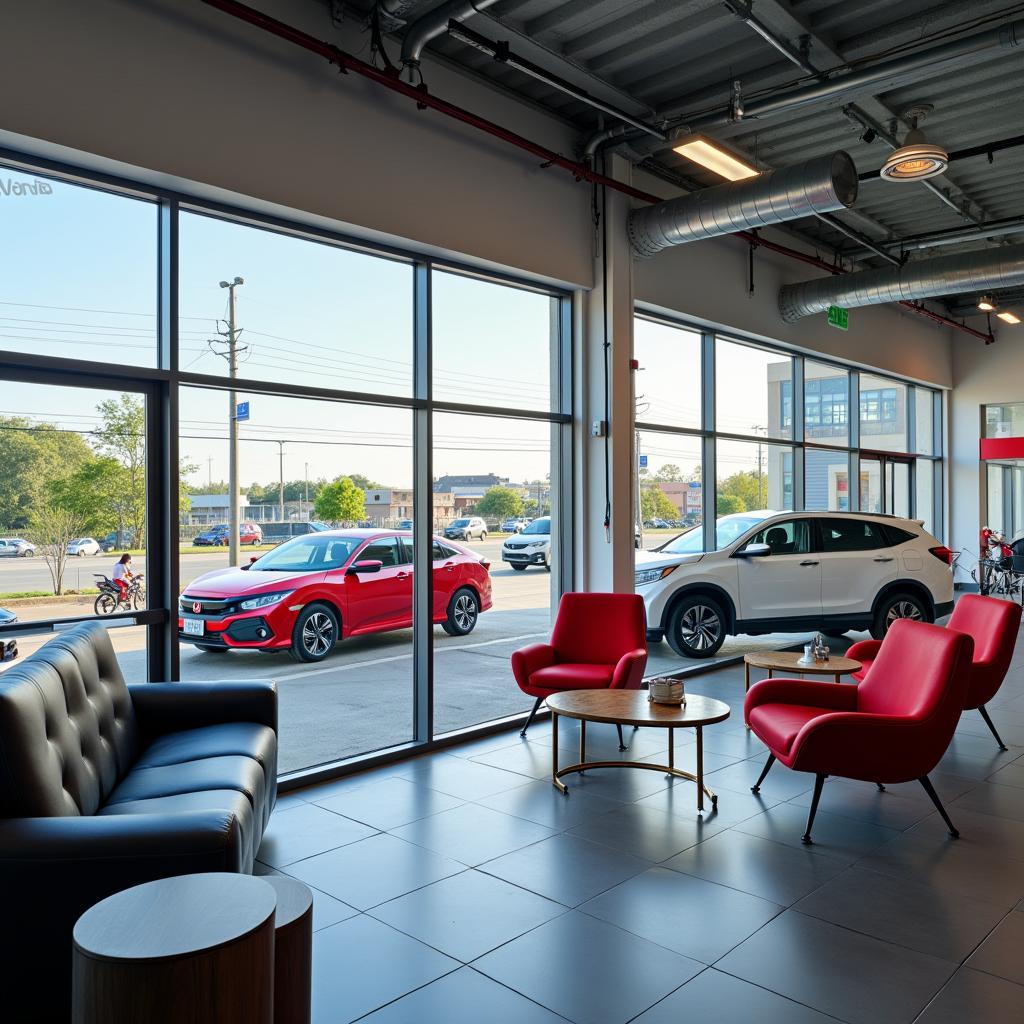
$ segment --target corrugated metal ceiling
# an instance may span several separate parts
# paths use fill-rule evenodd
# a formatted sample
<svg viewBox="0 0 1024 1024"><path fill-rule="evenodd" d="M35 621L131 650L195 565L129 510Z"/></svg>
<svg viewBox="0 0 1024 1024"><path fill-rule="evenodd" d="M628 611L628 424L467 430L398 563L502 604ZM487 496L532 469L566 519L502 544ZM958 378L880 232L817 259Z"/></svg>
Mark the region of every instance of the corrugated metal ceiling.
<svg viewBox="0 0 1024 1024"><path fill-rule="evenodd" d="M485 13L473 16L465 24L492 39L507 39L514 51L532 46L530 57L551 71L584 83L635 115L652 118L727 109L733 80L739 79L745 96L810 79L718 0L501 0ZM1023 2L907 0L754 0L753 13L795 49L800 47L817 70L826 72L993 27L1024 15ZM845 224L898 253L900 239L1004 217L1024 217L1024 146L953 163L947 175L933 179L950 204L918 184L895 184L875 179L863 182L855 210L839 216ZM972 66L874 96L858 96L855 101L865 112L901 137L909 125L896 119L914 104L928 103L935 108L923 125L929 139L953 151L1024 134L1024 45ZM762 120L743 121L704 132L766 168L790 164L839 147L850 153L861 172L877 169L891 149L880 139L864 142L864 127L844 114L842 100ZM587 106L452 38L443 36L430 43L431 49L572 122L583 140L600 126L616 123ZM851 239L814 219L790 225L814 245L872 265L881 262ZM721 180L669 150L652 156L655 165L700 186ZM988 242L978 241L911 253L913 259L967 248L1024 240L1024 231ZM413 8L413 18L438 5L427 0ZM372 0L359 0L358 8L371 9Z"/></svg>

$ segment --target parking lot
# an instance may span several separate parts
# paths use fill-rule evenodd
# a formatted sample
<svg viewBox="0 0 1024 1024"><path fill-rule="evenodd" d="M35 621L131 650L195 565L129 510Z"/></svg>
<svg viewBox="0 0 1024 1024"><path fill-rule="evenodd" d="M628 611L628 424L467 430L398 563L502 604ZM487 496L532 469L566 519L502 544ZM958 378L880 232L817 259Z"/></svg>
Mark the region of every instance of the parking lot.
<svg viewBox="0 0 1024 1024"><path fill-rule="evenodd" d="M201 653L191 645L180 646L183 680L217 679L275 679L280 686L281 771L289 771L352 754L408 741L413 727L412 629L348 639L321 664L298 664L282 653L237 652L215 655ZM510 654L519 647L546 639L550 629L550 589L553 576L536 567L517 573L500 560L501 539L489 539L471 546L491 562L494 608L482 615L472 635L451 638L438 627L434 628L435 732L446 732L527 710L531 702L517 689L510 671ZM41 557L0 561L0 592L46 589L49 578ZM137 681L145 676L145 630L141 626L112 629L111 636L126 678ZM45 603L16 609L22 620L90 615L93 598L84 596L78 604ZM182 588L201 574L227 565L227 551L219 548L208 553L181 555ZM801 639L789 635L730 638L715 661ZM71 560L67 586L91 585L93 572L109 572L114 558L110 554ZM664 643L651 647L648 674L707 666L681 660ZM19 646L23 656L42 645L48 636L22 638ZM646 531L646 546L661 543L665 537ZM136 571L145 571L145 557L135 558Z"/></svg>

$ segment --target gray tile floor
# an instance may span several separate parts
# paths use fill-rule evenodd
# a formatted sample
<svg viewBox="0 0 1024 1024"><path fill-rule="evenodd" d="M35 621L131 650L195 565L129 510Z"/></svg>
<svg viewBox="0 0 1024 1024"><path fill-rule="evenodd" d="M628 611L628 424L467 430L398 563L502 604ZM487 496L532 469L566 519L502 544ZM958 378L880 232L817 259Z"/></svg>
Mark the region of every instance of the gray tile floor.
<svg viewBox="0 0 1024 1024"><path fill-rule="evenodd" d="M1024 641L1009 677L990 710L1011 751L1001 755L976 711L967 713L933 780L963 834L953 841L917 784L890 787L887 793L839 779L827 782L810 849L800 845L812 778L776 767L757 798L748 791L763 764L763 750L742 726L742 668L721 668L687 681L690 690L726 699L735 713L706 736L707 783L720 794L718 813L697 816L693 785L652 772L598 771L573 777L568 798L549 785L550 728L536 723L527 742L512 732L291 794L281 801L260 852L261 870L292 874L315 888L314 1019L318 1024L478 1024L627 1024L738 1024L756 1020L770 1024L1020 1022L1024 1011ZM651 730L636 732L629 757L662 760L663 735ZM589 756L617 755L613 728L589 727ZM565 760L574 757L575 731L563 721L559 738ZM676 741L680 765L696 756L692 737Z"/></svg>

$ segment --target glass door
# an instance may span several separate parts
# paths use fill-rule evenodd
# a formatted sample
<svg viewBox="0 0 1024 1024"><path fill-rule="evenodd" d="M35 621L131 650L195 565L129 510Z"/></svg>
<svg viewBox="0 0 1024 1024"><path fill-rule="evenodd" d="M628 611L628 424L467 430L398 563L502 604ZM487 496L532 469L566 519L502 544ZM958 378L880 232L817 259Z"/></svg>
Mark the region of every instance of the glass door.
<svg viewBox="0 0 1024 1024"><path fill-rule="evenodd" d="M860 511L889 514L906 517L911 516L912 460L885 455L863 454L860 460Z"/></svg>

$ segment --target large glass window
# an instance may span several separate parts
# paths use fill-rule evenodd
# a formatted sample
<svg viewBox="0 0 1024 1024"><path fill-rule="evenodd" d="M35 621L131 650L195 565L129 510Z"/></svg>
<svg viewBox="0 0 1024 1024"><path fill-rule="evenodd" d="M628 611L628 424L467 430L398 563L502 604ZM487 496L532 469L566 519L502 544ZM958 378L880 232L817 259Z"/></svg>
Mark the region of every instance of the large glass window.
<svg viewBox="0 0 1024 1024"><path fill-rule="evenodd" d="M433 272L432 283L433 398L438 401L547 411L553 407L553 391L558 381L558 303L550 295L443 271Z"/></svg>
<svg viewBox="0 0 1024 1024"><path fill-rule="evenodd" d="M808 447L804 450L805 466L805 485L804 508L811 510L846 511L850 510L849 465L849 454L844 451L833 451Z"/></svg>
<svg viewBox="0 0 1024 1024"><path fill-rule="evenodd" d="M934 414L935 396L933 392L920 388L914 388L915 404L915 422L916 454L923 455L935 455L934 430Z"/></svg>
<svg viewBox="0 0 1024 1024"><path fill-rule="evenodd" d="M639 368L636 384L637 417L638 421L699 429L701 425L701 338L699 332L640 317L634 321L634 349Z"/></svg>
<svg viewBox="0 0 1024 1024"><path fill-rule="evenodd" d="M804 434L806 441L830 445L847 446L849 442L849 374L845 369L809 360L804 360Z"/></svg>
<svg viewBox="0 0 1024 1024"><path fill-rule="evenodd" d="M280 771L289 772L413 740L413 611L412 522L404 523L412 491L412 412L404 409L246 393L237 397L249 403L249 418L238 424L239 556L233 564L229 555L231 441L225 391L184 387L181 392L180 445L184 466L179 563L181 597L177 615L182 679L261 678L278 680L279 692Z"/></svg>
<svg viewBox="0 0 1024 1024"><path fill-rule="evenodd" d="M193 213L180 215L180 368L196 373L408 397L412 392L412 267L408 262L386 259L328 244Z"/></svg>
<svg viewBox="0 0 1024 1024"><path fill-rule="evenodd" d="M907 452L907 386L900 382L870 374L860 374L860 425L861 447L875 450L899 452Z"/></svg>
<svg viewBox="0 0 1024 1024"><path fill-rule="evenodd" d="M716 406L716 428L721 433L756 435L777 438L793 437L792 357L718 337L715 350Z"/></svg>
<svg viewBox="0 0 1024 1024"><path fill-rule="evenodd" d="M0 166L0 348L35 354L152 368L157 362L157 206L153 203Z"/></svg>
<svg viewBox="0 0 1024 1024"><path fill-rule="evenodd" d="M650 549L663 544L667 538L701 523L703 518L703 473L700 438L656 431L642 431L637 434L639 449L637 457L639 506L637 513L644 548Z"/></svg>
<svg viewBox="0 0 1024 1024"><path fill-rule="evenodd" d="M440 557L434 564L434 620L441 626L435 637L435 730L441 734L529 710L533 702L514 684L509 659L512 651L528 643L545 641L550 631L552 606L557 597L559 556L558 525L560 510L551 489L553 427L547 422L438 412L434 418L434 472L433 497Z"/></svg>
<svg viewBox="0 0 1024 1024"><path fill-rule="evenodd" d="M719 439L716 446L716 502L719 515L763 509L782 510L793 508L792 449L778 445L759 442L745 442Z"/></svg>

